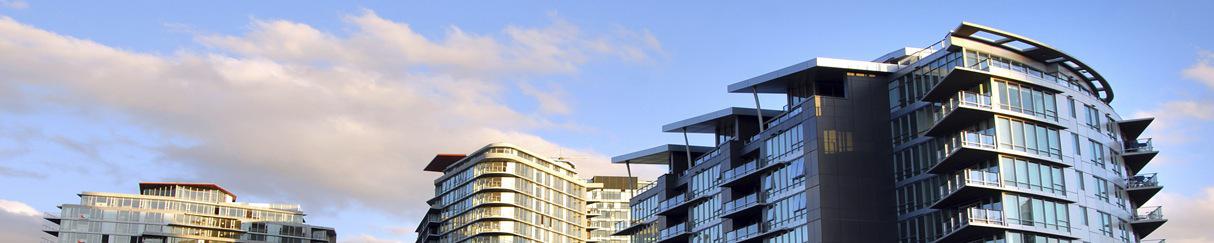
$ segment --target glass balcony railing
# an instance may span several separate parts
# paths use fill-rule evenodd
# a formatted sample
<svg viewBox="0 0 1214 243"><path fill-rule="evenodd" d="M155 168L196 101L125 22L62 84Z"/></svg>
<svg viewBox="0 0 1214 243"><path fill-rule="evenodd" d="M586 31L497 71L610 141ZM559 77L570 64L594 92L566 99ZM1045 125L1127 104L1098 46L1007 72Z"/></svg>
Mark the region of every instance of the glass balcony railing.
<svg viewBox="0 0 1214 243"><path fill-rule="evenodd" d="M672 197L665 200L661 202L659 206L661 211L665 211L676 207L686 202L687 196L684 194L679 194L678 196Z"/></svg>
<svg viewBox="0 0 1214 243"><path fill-rule="evenodd" d="M731 169L727 170L723 172L722 177L724 181L729 181L746 174L753 172L763 165L761 165L762 160L753 160L744 164Z"/></svg>
<svg viewBox="0 0 1214 243"><path fill-rule="evenodd" d="M968 91L959 91L956 95L950 98L946 101L940 104L940 108L938 112L936 112L934 117L937 122L941 120L955 110L961 107L970 107L984 109L988 109L992 108L992 99L990 94L985 94Z"/></svg>
<svg viewBox="0 0 1214 243"><path fill-rule="evenodd" d="M954 173L948 176L944 184L940 185L941 189L939 198L944 198L951 194L956 192L964 187L973 185L978 186L1002 187L1001 181L997 172L992 172L966 169Z"/></svg>
<svg viewBox="0 0 1214 243"><path fill-rule="evenodd" d="M748 226L742 227L732 231L726 233L725 238L726 242L737 242L757 235L761 233L760 226L762 224L756 223Z"/></svg>
<svg viewBox="0 0 1214 243"><path fill-rule="evenodd" d="M968 147L990 149L996 149L994 134L984 134L974 131L961 131L963 132L956 133L942 139L938 149L936 150L937 156L941 161L947 159L947 157L963 147Z"/></svg>
<svg viewBox="0 0 1214 243"><path fill-rule="evenodd" d="M749 207L758 204L762 202L761 198L758 193L753 193L735 200L725 203L723 209L724 212L732 212L738 209Z"/></svg>
<svg viewBox="0 0 1214 243"><path fill-rule="evenodd" d="M1095 96L1095 94L1088 90L1077 80L1072 80L1065 75L1054 73L1048 73L1031 68L1027 68L1022 64L1019 65L1001 61L988 59L980 61L974 60L967 60L968 64L966 67L1008 77L1031 81L1037 81L1043 83L1052 83L1066 88Z"/></svg>
<svg viewBox="0 0 1214 243"><path fill-rule="evenodd" d="M717 157L721 154L721 148L724 147L723 145L718 147L712 151L700 156L699 158L695 159L692 165L698 165Z"/></svg>
<svg viewBox="0 0 1214 243"><path fill-rule="evenodd" d="M673 226L662 229L659 233L659 239L665 239L669 238L685 233L689 232L687 223L680 223Z"/></svg>
<svg viewBox="0 0 1214 243"><path fill-rule="evenodd" d="M1140 138L1126 146L1125 151L1126 153L1149 152L1154 152L1155 150L1153 146L1151 138Z"/></svg>
<svg viewBox="0 0 1214 243"><path fill-rule="evenodd" d="M1158 178L1156 173L1150 173L1148 174L1142 174L1134 176L1130 178L1126 179L1126 188L1129 189L1141 188L1150 187L1154 187L1159 186Z"/></svg>
<svg viewBox="0 0 1214 243"><path fill-rule="evenodd" d="M942 225L945 227L944 232L947 234L954 232L962 228L976 223L998 225L1006 225L1003 213L999 210L970 207L954 211L948 217L948 223Z"/></svg>
<svg viewBox="0 0 1214 243"><path fill-rule="evenodd" d="M1138 222L1139 221L1143 221L1160 220L1164 219L1162 212L1162 206L1155 206L1153 207L1147 207L1138 209L1136 214L1132 217L1132 221Z"/></svg>

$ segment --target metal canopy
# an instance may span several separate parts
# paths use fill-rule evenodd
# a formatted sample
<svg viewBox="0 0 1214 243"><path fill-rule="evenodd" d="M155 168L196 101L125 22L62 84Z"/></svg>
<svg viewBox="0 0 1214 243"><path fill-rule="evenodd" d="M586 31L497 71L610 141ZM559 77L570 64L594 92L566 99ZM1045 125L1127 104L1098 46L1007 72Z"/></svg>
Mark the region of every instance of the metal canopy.
<svg viewBox="0 0 1214 243"><path fill-rule="evenodd" d="M671 144L667 144L639 151L612 157L612 163L648 164L667 165L670 157L674 153L684 153L688 151L686 145ZM692 153L706 153L712 151L715 147L699 146L690 146Z"/></svg>
<svg viewBox="0 0 1214 243"><path fill-rule="evenodd" d="M756 109L751 108L731 107L712 112L702 115L668 124L662 126L663 132L682 132L684 127L688 133L715 133L716 129L720 123L725 121L728 118L739 116L748 116L752 117L756 116ZM769 110L765 109L761 111L764 117L775 117L784 111L776 110Z"/></svg>
<svg viewBox="0 0 1214 243"><path fill-rule="evenodd" d="M438 154L430 161L424 169L424 171L439 172L443 172L447 167L456 162L466 157L466 155L462 154Z"/></svg>
<svg viewBox="0 0 1214 243"><path fill-rule="evenodd" d="M1114 96L1109 84L1099 73L1087 65L1075 58L1054 48L1032 39L989 27L963 21L950 35L977 41L1013 51L1046 63L1059 63L1064 67L1077 74L1087 83L1092 90L1098 92L1098 98L1107 103L1111 102ZM993 39L974 34L980 33L992 35L998 38Z"/></svg>
<svg viewBox="0 0 1214 243"><path fill-rule="evenodd" d="M754 92L763 93L785 93L787 90L787 86L790 81L801 80L813 71L822 68L840 69L872 72L891 73L896 72L900 65L893 64L851 60L818 57L742 81L728 85L727 91L731 93L748 93L752 92L751 87L755 87Z"/></svg>
<svg viewBox="0 0 1214 243"><path fill-rule="evenodd" d="M1155 118L1149 117L1147 118L1143 118L1124 120L1117 123L1120 129L1121 133L1123 137L1126 141L1132 141L1137 139L1145 130L1152 122Z"/></svg>

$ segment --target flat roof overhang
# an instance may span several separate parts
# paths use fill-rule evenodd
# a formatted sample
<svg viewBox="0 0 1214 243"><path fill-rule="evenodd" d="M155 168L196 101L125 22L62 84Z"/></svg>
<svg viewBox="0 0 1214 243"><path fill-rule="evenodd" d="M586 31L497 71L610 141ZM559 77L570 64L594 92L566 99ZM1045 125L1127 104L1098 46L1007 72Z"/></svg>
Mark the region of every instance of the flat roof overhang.
<svg viewBox="0 0 1214 243"><path fill-rule="evenodd" d="M213 189L218 190L232 197L233 201L238 197L228 190L214 183L201 183L179 182L139 182L140 191L142 191L148 187L157 186L184 186L199 187Z"/></svg>
<svg viewBox="0 0 1214 243"><path fill-rule="evenodd" d="M1153 121L1155 119L1152 117L1148 117L1146 118L1141 118L1124 120L1116 123L1118 126L1125 141L1133 141L1137 139Z"/></svg>
<svg viewBox="0 0 1214 243"><path fill-rule="evenodd" d="M1132 228L1134 232L1140 239L1145 237L1150 234L1161 226L1169 220L1165 219L1144 219L1142 220L1132 220L1130 223Z"/></svg>
<svg viewBox="0 0 1214 243"><path fill-rule="evenodd" d="M1060 63L1064 67L1077 74L1088 84L1089 88L1097 93L1098 98L1107 103L1113 100L1114 94L1106 79L1088 65L1071 56L1052 47L1035 40L997 29L963 21L950 35L982 42L991 45L1000 47L1048 63ZM974 35L981 32L1001 38L993 40L985 37ZM1017 47L1016 43L1027 47L1023 48Z"/></svg>
<svg viewBox="0 0 1214 243"><path fill-rule="evenodd" d="M1139 152L1134 152L1126 153L1122 155L1124 162L1130 175L1137 175L1158 153L1158 151L1153 150L1149 151Z"/></svg>
<svg viewBox="0 0 1214 243"><path fill-rule="evenodd" d="M759 93L785 93L787 90L787 86L791 81L802 80L814 72L824 69L849 70L864 72L893 73L899 69L899 65L893 64L851 60L830 58L817 57L812 59L741 81L727 86L727 91L731 93L748 93L752 92L752 88Z"/></svg>
<svg viewBox="0 0 1214 243"><path fill-rule="evenodd" d="M1126 193L1133 205L1142 205L1151 199L1155 195L1162 190L1163 186L1151 186L1147 187L1126 188Z"/></svg>
<svg viewBox="0 0 1214 243"><path fill-rule="evenodd" d="M682 132L685 127L688 133L715 133L717 128L720 123L725 121L729 118L744 116L755 117L758 113L754 108L731 107L715 111L662 126L663 132ZM774 110L762 109L762 115L766 118L775 117L784 111Z"/></svg>
<svg viewBox="0 0 1214 243"><path fill-rule="evenodd" d="M617 164L627 163L634 164L668 165L670 157L672 153L686 153L688 150L688 145L669 144L662 145L647 149L626 154L612 157L611 162ZM698 146L690 146L690 151L693 155L711 152L716 147Z"/></svg>
<svg viewBox="0 0 1214 243"><path fill-rule="evenodd" d="M442 172L449 166L462 159L467 156L464 154L437 154L426 166L423 171L438 172Z"/></svg>

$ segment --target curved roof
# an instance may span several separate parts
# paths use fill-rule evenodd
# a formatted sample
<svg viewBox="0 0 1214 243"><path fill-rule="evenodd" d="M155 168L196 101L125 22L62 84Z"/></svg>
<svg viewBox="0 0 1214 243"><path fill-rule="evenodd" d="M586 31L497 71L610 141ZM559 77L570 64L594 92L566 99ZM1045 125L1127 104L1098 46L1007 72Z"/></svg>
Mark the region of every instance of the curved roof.
<svg viewBox="0 0 1214 243"><path fill-rule="evenodd" d="M965 21L950 34L954 36L974 40L1001 47L1047 63L1058 63L1080 76L1090 86L1091 90L1098 92L1097 97L1107 103L1111 102L1114 95L1108 82L1097 72L1089 66L1075 58L1054 48L1040 42L1008 32L985 26L966 22ZM974 34L986 33L999 39L992 39Z"/></svg>

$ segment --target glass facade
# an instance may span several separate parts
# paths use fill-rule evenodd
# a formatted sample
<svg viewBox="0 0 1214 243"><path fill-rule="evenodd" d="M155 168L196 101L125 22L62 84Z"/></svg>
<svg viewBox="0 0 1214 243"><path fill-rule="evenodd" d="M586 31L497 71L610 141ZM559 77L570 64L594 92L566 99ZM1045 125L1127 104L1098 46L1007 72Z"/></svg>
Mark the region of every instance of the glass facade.
<svg viewBox="0 0 1214 243"><path fill-rule="evenodd" d="M652 209L662 196L705 190L704 173L722 173L722 207L704 206L717 203L717 198L692 206L689 219L679 213L642 213L662 226L715 221L706 218L719 208L724 242L1099 242L1136 242L1166 221L1159 210L1136 212L1158 189L1155 183L1130 183L1144 180L1138 171L1155 155L1148 139L1136 138L1151 120L1122 120L1109 105L1113 92L1100 75L1080 61L1034 41L983 26L964 23L939 42L925 49L901 49L872 62L820 58L774 71L728 86L731 93L784 93L789 103L769 117L753 110L707 121L686 120L668 125L705 126L733 126L729 129L715 129L717 138L747 138L737 146L719 139L711 155L691 153L691 159L669 154L668 182L631 201L634 210ZM701 165L716 156L730 156L718 165ZM638 241L668 241L662 237L633 237ZM1009 46L1012 42L1033 47L1028 49ZM978 34L1004 38L991 40ZM686 158L689 166L678 166Z"/></svg>
<svg viewBox="0 0 1214 243"><path fill-rule="evenodd" d="M85 192L80 194L80 204L61 204L61 213L51 221L59 223L58 227L53 231L57 242L71 243L88 242L229 242L233 241L250 242L336 242L336 231L331 228L304 224L304 214L297 205L249 203L235 203L235 196L213 184L171 183L141 183L140 194L130 194Z"/></svg>

